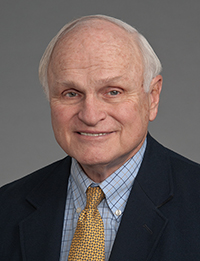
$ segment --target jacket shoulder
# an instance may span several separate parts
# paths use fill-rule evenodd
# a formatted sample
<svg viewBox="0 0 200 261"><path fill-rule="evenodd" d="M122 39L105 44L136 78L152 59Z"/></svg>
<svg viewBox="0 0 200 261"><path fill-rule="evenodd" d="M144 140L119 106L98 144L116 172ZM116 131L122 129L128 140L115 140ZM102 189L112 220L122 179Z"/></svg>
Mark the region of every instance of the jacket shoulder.
<svg viewBox="0 0 200 261"><path fill-rule="evenodd" d="M200 164L197 163L171 150L158 143L158 142L154 140L153 142L155 147L157 151L157 157L160 157L159 156L163 159L160 164L163 165L167 165L168 163L168 173L170 173L170 183L173 184L173 190L175 194L180 196L180 198L181 198L188 201L192 201L197 203L200 198L199 188L200 180Z"/></svg>
<svg viewBox="0 0 200 261"><path fill-rule="evenodd" d="M169 149L165 148L167 154L168 152L172 166L173 167L179 172L185 172L189 173L194 172L198 173L200 176L200 164L189 159Z"/></svg>
<svg viewBox="0 0 200 261"><path fill-rule="evenodd" d="M188 170L188 168L191 168L195 170L200 171L200 164L193 161L170 149L164 146L157 141L149 135L148 136L148 140L152 149L153 146L154 151L155 151L159 154L165 155L170 158L171 163L172 165L176 165L180 167L181 166L184 168L182 169L187 168L184 170Z"/></svg>
<svg viewBox="0 0 200 261"><path fill-rule="evenodd" d="M23 196L29 192L35 187L47 179L56 169L57 168L62 167L63 164L70 164L70 159L71 158L67 157L66 158L59 160L48 165L29 174L19 179L9 183L5 185L0 188L0 200L6 198L12 197L12 200L15 196L19 195Z"/></svg>

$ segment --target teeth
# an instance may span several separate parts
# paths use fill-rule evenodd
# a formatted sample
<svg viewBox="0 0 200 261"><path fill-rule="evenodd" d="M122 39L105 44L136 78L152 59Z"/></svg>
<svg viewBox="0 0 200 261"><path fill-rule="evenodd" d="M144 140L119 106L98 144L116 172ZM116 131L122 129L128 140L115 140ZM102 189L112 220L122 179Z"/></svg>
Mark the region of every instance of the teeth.
<svg viewBox="0 0 200 261"><path fill-rule="evenodd" d="M106 133L86 133L82 132L79 134L86 136L96 136L94 137L106 135Z"/></svg>

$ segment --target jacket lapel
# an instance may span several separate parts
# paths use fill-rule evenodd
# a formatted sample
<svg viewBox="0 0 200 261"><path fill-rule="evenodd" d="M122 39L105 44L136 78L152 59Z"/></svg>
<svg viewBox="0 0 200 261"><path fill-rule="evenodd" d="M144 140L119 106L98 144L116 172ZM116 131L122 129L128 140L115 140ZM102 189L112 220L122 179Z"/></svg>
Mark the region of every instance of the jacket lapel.
<svg viewBox="0 0 200 261"><path fill-rule="evenodd" d="M133 185L121 222L113 247L109 261L128 260L141 261L150 259L156 247L158 242L166 227L168 222L167 218L163 216L160 208L173 198L170 164L168 156L165 153L165 149L148 135L148 143L143 162Z"/></svg>
<svg viewBox="0 0 200 261"><path fill-rule="evenodd" d="M27 198L27 203L30 207L34 207L34 211L24 220L20 224L20 237L22 249L23 260L36 261L43 261L47 260L50 261L54 261L59 260L62 234L63 220L65 207L67 187L70 170L70 160L71 159L67 158L58 165L50 174L47 179L42 182L39 186L35 187L33 191L31 191Z"/></svg>
<svg viewBox="0 0 200 261"><path fill-rule="evenodd" d="M136 178L127 203L122 219L113 247L109 261L133 260L137 261L150 260L160 238L164 231L168 221L163 215L160 208L173 198L172 188L170 164L168 156L165 153L165 149L148 135L148 143L143 162ZM27 203L29 207L34 209L31 215L30 215L20 223L20 238L22 248L23 260L36 261L59 261L62 231L67 189L68 179L70 171L70 158L68 157L55 169L50 174L47 179L34 189L27 197Z"/></svg>

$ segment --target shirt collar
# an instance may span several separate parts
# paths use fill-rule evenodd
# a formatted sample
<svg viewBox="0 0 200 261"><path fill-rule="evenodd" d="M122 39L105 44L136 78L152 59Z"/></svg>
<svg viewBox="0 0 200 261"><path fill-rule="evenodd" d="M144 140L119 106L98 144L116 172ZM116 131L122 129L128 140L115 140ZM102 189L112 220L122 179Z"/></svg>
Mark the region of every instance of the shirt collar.
<svg viewBox="0 0 200 261"><path fill-rule="evenodd" d="M72 159L71 174L74 181L82 197L86 197L86 191L89 186L94 185L99 185L103 191L107 202L109 207L114 215L116 216L117 211L123 212L129 195L131 189L135 178L139 170L144 154L146 147L147 142L146 139L138 152L123 165L117 170L113 173L105 180L99 184L94 183L83 171L77 161L73 157Z"/></svg>

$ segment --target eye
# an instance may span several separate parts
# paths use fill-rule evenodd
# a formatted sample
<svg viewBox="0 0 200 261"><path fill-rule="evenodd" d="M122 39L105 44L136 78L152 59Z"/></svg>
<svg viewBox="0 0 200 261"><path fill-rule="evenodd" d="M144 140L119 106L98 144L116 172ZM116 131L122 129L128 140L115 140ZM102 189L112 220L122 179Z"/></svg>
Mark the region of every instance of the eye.
<svg viewBox="0 0 200 261"><path fill-rule="evenodd" d="M107 93L112 96L116 96L116 95L120 94L120 92L116 90L113 90Z"/></svg>
<svg viewBox="0 0 200 261"><path fill-rule="evenodd" d="M72 97L76 97L77 95L77 93L73 92L68 92L64 94L65 96Z"/></svg>
<svg viewBox="0 0 200 261"><path fill-rule="evenodd" d="M78 93L73 91L67 91L63 92L63 95L64 97L73 98L78 96Z"/></svg>

